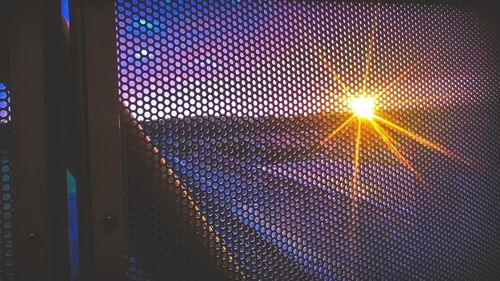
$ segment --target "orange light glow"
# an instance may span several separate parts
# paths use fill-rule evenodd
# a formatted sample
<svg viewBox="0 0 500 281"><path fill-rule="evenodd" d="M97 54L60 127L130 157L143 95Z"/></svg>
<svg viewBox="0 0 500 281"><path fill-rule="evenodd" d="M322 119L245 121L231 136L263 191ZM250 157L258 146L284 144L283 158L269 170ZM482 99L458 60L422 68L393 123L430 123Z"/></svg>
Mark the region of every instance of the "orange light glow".
<svg viewBox="0 0 500 281"><path fill-rule="evenodd" d="M354 195L357 195L358 191L358 179L360 156L361 135L362 122L360 118L358 118L357 132L355 146L354 160L353 187L353 191Z"/></svg>
<svg viewBox="0 0 500 281"><path fill-rule="evenodd" d="M354 116L352 116L328 135L320 142L320 146L322 146L325 144L336 135L350 124L350 123L356 116L352 115Z"/></svg>
<svg viewBox="0 0 500 281"><path fill-rule="evenodd" d="M392 128L406 135L420 143L424 145L441 153L449 156L451 155L449 151L445 148L433 143L430 141L422 137L403 128L391 122L380 117L374 115L373 117L391 128Z"/></svg>
<svg viewBox="0 0 500 281"><path fill-rule="evenodd" d="M341 93L342 99L347 102L351 116L339 126L334 129L320 141L319 145L323 146L336 136L351 124L354 119L357 119L357 126L353 159L353 169L351 193L355 197L361 193L359 173L360 167L360 157L362 126L363 121L368 121L375 132L379 135L381 140L393 155L395 159L410 171L418 178L421 177L398 146L398 142L383 127L389 128L393 132L399 133L427 147L445 155L451 158L462 160L461 158L447 149L427 139L375 114L378 107L385 108L384 102L376 99L392 91L397 84L410 73L411 68L401 71L399 75L393 80L378 88L383 90L381 92L366 86L370 84L369 77L370 69L372 65L372 58L374 51L374 41L376 36L377 26L377 20L375 20L367 48L364 72L360 78L361 83L353 89L346 85L352 85L351 81L347 81L341 77L316 44L311 44L314 52L327 69L332 78L332 84L337 86ZM353 200L353 210L355 210L355 200Z"/></svg>
<svg viewBox="0 0 500 281"><path fill-rule="evenodd" d="M371 120L373 116L375 108L375 99L372 97L362 96L358 96L360 97L352 97L349 102L349 106L352 112L356 117Z"/></svg>

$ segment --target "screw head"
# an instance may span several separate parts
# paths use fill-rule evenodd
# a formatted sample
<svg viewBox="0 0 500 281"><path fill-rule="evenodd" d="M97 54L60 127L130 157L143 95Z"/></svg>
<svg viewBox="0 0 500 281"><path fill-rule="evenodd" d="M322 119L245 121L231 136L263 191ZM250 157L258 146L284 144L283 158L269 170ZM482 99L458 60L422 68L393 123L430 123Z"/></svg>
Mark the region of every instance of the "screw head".
<svg viewBox="0 0 500 281"><path fill-rule="evenodd" d="M24 241L25 241L25 245L30 249L32 249L36 248L39 244L40 239L40 235L39 234L34 232L30 232L30 233L25 234Z"/></svg>
<svg viewBox="0 0 500 281"><path fill-rule="evenodd" d="M104 217L102 221L103 228L109 230L115 229L117 226L117 220L116 216L112 215L108 215Z"/></svg>

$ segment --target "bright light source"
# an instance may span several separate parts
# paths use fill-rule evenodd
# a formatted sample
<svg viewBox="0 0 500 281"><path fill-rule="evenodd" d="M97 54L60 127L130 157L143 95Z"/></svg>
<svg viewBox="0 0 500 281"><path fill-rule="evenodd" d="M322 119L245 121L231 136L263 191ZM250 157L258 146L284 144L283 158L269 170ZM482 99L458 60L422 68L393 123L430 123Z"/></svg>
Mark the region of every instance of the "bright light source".
<svg viewBox="0 0 500 281"><path fill-rule="evenodd" d="M375 103L375 99L371 97L361 96L357 96L359 97L355 97L351 98L349 105L351 110L355 116L362 118L367 118L365 119L371 120L373 116L374 112Z"/></svg>

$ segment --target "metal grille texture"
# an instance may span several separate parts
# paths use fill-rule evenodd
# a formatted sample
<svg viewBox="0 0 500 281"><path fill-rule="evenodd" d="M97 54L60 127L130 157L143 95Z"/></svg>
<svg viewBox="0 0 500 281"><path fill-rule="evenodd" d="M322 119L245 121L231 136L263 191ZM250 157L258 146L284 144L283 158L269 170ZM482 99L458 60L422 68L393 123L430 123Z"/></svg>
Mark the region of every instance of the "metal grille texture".
<svg viewBox="0 0 500 281"><path fill-rule="evenodd" d="M492 23L484 11L449 5L439 5L309 1L153 1L115 0L119 97L123 107L122 123L128 269L130 280L220 280L224 278L243 280L492 280L500 257L500 180L498 175L500 154L497 134L500 127L498 61Z"/></svg>
<svg viewBox="0 0 500 281"><path fill-rule="evenodd" d="M10 107L10 94L7 88L8 73L7 30L7 22L5 6L3 2L0 6L0 280L14 280L13 253L13 244L12 219L13 203L11 182L12 170L11 172L12 164L10 146L10 128L11 124Z"/></svg>

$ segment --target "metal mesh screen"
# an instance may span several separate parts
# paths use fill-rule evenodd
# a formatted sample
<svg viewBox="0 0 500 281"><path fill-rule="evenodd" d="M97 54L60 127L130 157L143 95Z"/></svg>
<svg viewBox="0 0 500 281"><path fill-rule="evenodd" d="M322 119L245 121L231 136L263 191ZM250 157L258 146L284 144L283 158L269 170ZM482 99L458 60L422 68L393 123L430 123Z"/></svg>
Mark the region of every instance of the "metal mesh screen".
<svg viewBox="0 0 500 281"><path fill-rule="evenodd" d="M0 280L13 280L14 271L13 264L13 245L12 218L13 204L11 182L12 169L10 145L10 128L11 124L10 107L10 94L7 88L8 55L7 48L8 39L7 34L6 4L1 2L0 7L0 197Z"/></svg>
<svg viewBox="0 0 500 281"><path fill-rule="evenodd" d="M471 9L446 5L378 4L319 1L115 1L117 32L117 57L120 99L125 107L122 120L129 277L134 280L200 280L196 274L253 280L472 280L492 278L500 256L499 153L497 134L499 127L499 86L493 26L487 15ZM222 270L210 271L210 261Z"/></svg>

